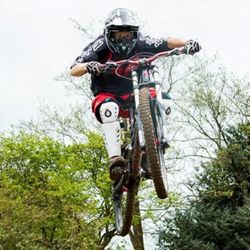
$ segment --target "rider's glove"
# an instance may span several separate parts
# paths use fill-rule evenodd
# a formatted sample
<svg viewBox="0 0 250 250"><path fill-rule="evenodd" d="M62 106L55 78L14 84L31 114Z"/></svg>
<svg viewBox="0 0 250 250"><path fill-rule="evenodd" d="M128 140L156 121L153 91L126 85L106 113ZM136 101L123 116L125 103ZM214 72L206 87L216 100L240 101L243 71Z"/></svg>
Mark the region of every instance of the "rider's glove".
<svg viewBox="0 0 250 250"><path fill-rule="evenodd" d="M87 65L87 72L93 75L99 75L101 72L102 68L102 64L96 61L90 61L92 62L88 62Z"/></svg>
<svg viewBox="0 0 250 250"><path fill-rule="evenodd" d="M192 40L188 40L190 41L187 41L185 45L186 53L192 55L201 50L201 46L200 45L197 41Z"/></svg>

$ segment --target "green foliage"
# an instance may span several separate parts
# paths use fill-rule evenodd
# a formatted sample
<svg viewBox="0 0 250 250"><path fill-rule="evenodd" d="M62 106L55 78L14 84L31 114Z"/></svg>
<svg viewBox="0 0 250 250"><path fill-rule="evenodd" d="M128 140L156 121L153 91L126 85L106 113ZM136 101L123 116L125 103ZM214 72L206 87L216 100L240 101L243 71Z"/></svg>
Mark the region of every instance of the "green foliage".
<svg viewBox="0 0 250 250"><path fill-rule="evenodd" d="M161 232L159 244L161 249L228 249L247 249L250 244L250 239L249 235L250 229L250 206L245 206L233 212L230 208L220 209L210 204L209 206L197 204L195 206L183 211L177 212L174 221L170 221L174 224L174 228L168 228L168 233Z"/></svg>
<svg viewBox="0 0 250 250"><path fill-rule="evenodd" d="M200 197L204 200L211 198L211 199L215 199L219 198L218 201L225 199L229 199L233 196L233 201L238 203L243 201L238 200L242 195L241 199L243 199L243 194L247 194L248 179L250 175L250 150L249 139L250 135L249 131L250 125L246 123L245 125L241 125L237 128L230 128L227 132L227 139L228 143L226 147L220 150L218 150L216 159L206 164L203 164L203 173L197 177L198 181L198 188L200 193Z"/></svg>
<svg viewBox="0 0 250 250"><path fill-rule="evenodd" d="M240 250L249 249L250 243L250 146L249 142L250 134L250 123L238 125L238 127L227 130L227 146L218 151L215 159L203 165L203 172L197 175L196 182L192 184L192 188L196 190L196 195L195 199L191 200L189 206L182 209L178 209L174 217L166 219L166 228L161 229L159 240L160 249L223 249L231 250L238 249Z"/></svg>
<svg viewBox="0 0 250 250"><path fill-rule="evenodd" d="M45 136L41 137L21 133L7 137L1 136L0 143L0 248L7 249L103 249L101 240L102 232L113 228L111 217L110 184L106 169L107 162L104 145L100 135L90 132L86 134L88 139L85 144L65 145Z"/></svg>

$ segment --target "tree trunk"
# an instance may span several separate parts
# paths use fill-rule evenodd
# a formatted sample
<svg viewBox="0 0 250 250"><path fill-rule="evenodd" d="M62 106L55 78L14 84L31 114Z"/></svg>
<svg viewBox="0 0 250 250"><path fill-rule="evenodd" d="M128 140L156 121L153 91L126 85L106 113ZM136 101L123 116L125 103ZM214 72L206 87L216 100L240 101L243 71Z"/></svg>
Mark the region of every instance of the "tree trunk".
<svg viewBox="0 0 250 250"><path fill-rule="evenodd" d="M137 199L135 203L135 212L134 210L135 219L133 222L132 229L129 234L131 242L133 246L134 250L144 250L144 246L143 233L141 219L140 213L139 200Z"/></svg>
<svg viewBox="0 0 250 250"><path fill-rule="evenodd" d="M110 243L111 239L114 237L115 233L115 229L114 229L110 231L108 231L108 228L105 233L102 236L99 243L98 250L104 250L106 246Z"/></svg>

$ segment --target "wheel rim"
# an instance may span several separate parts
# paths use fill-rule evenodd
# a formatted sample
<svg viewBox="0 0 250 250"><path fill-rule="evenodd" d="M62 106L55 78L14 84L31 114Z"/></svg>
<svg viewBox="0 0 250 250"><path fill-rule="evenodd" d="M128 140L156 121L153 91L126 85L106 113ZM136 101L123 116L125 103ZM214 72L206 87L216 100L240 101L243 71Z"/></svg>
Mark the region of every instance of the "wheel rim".
<svg viewBox="0 0 250 250"><path fill-rule="evenodd" d="M164 185L167 191L168 187L167 178L167 173L165 163L164 157L162 152L161 148L158 148L158 152L159 160L161 167L162 178Z"/></svg>

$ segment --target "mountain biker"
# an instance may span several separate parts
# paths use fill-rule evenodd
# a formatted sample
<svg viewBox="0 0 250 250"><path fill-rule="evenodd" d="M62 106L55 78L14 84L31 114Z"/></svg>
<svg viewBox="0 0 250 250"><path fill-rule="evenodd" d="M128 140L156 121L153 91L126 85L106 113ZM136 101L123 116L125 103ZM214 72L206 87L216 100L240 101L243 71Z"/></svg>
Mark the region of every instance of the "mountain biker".
<svg viewBox="0 0 250 250"><path fill-rule="evenodd" d="M123 8L119 8L111 11L106 19L104 33L99 36L87 46L83 50L80 56L77 57L71 68L71 76L81 76L87 73L91 73L91 87L94 97L92 101L92 109L97 119L101 124L107 151L110 158L110 178L115 181L122 172L125 167L125 161L121 155L120 130L120 124L117 118L126 116L123 106L131 102L132 85L132 81L128 79L122 78L114 74L104 74L100 73L100 65L108 61L115 61L129 58L141 52L145 52L156 53L169 50L180 47L185 46L188 54L193 54L197 52L201 49L199 43L193 40L185 40L171 37L164 39L157 39L141 35L139 28L139 22L136 15L133 11ZM129 76L129 72L124 69L123 75L126 74Z"/></svg>

